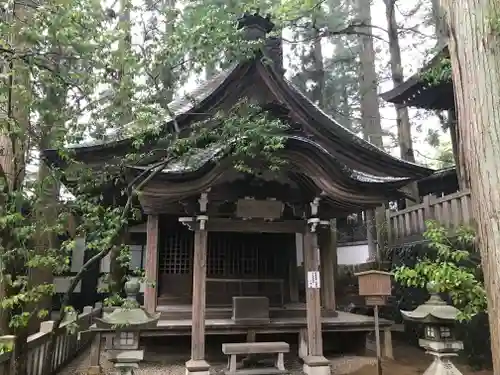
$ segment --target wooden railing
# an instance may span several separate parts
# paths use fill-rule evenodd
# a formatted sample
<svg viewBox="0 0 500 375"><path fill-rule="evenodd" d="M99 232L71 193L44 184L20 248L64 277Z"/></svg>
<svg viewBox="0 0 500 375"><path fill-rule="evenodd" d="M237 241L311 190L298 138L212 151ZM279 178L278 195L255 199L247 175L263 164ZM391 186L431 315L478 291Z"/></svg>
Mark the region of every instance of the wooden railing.
<svg viewBox="0 0 500 375"><path fill-rule="evenodd" d="M425 196L421 204L411 206L403 210L397 211L386 210L386 214L389 244L400 243L413 237L417 237L426 231L425 220L435 220L445 227L451 229L459 227L461 225L472 225L472 215L469 191L462 191L438 198L434 196Z"/></svg>
<svg viewBox="0 0 500 375"><path fill-rule="evenodd" d="M54 323L54 321L46 321L41 323L40 327L40 331L29 336L28 341L28 352L27 357L22 359L27 361L27 375L51 375L55 374L71 361L74 357L87 347L92 341L94 333L88 330L92 324L93 318L101 315L102 309L100 306L93 307L89 306L84 308L83 313L73 319L69 318L58 328L55 334L57 336L50 367L50 373L43 372L47 355L47 349ZM0 375L10 375L13 371L15 359L13 354L15 347L13 351L0 354ZM0 338L2 342L13 341L14 336L4 336ZM76 318L76 330L68 330L68 325L75 323Z"/></svg>

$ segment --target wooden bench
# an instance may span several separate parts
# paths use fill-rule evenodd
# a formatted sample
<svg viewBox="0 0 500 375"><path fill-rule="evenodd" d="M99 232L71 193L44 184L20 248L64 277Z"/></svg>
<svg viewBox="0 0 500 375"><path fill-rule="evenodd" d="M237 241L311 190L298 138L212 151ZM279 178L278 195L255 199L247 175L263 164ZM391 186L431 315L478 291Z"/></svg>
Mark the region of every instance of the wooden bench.
<svg viewBox="0 0 500 375"><path fill-rule="evenodd" d="M228 355L228 366L225 372L226 375L263 375L288 374L288 372L284 366L284 353L288 353L290 350L289 344L285 342L249 342L245 343L228 343L222 344L222 352L226 355ZM249 369L247 368L237 369L237 355L252 355L254 354L276 354L277 356L274 367L272 368L255 368Z"/></svg>

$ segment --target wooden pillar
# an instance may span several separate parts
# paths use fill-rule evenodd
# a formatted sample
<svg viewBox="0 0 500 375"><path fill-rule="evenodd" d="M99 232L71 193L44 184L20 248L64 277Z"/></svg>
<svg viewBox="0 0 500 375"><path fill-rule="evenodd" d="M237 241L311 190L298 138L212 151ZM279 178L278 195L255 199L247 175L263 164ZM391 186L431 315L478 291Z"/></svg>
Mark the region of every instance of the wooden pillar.
<svg viewBox="0 0 500 375"><path fill-rule="evenodd" d="M390 326L384 328L384 357L390 359L394 359L392 341L392 335L391 328Z"/></svg>
<svg viewBox="0 0 500 375"><path fill-rule="evenodd" d="M389 207L389 203L382 205L375 210L375 226L377 257L377 261L381 262L384 260L382 256L388 244L388 238L387 236L388 232L386 229L386 206Z"/></svg>
<svg viewBox="0 0 500 375"><path fill-rule="evenodd" d="M337 223L336 219L330 219L330 248L332 260L333 287L333 292L332 296L333 300L332 304L333 304L335 311L336 309L336 281L338 277L338 240Z"/></svg>
<svg viewBox="0 0 500 375"><path fill-rule="evenodd" d="M290 300L291 303L299 303L299 279L298 272L297 255L298 249L302 249L302 244L299 242L303 241L301 234L295 234L295 246L291 249L289 261L289 278Z"/></svg>
<svg viewBox="0 0 500 375"><path fill-rule="evenodd" d="M298 343L299 349L298 347L298 352L299 358L303 359L308 356L308 351L307 334L307 330L305 329L300 329L299 332Z"/></svg>
<svg viewBox="0 0 500 375"><path fill-rule="evenodd" d="M377 230L375 222L375 209L367 209L365 212L365 220L367 232L367 236L368 248L369 255L367 261L368 262L374 262L378 260L378 255L376 239L377 241Z"/></svg>
<svg viewBox="0 0 500 375"><path fill-rule="evenodd" d="M328 269L328 250L327 248L329 240L328 238L329 234L324 227L318 229L318 240L320 263L320 269L321 283L320 294L321 306L323 310L329 303L329 298L330 298L328 289L326 286L329 277L327 269Z"/></svg>
<svg viewBox="0 0 500 375"><path fill-rule="evenodd" d="M157 305L158 258L159 227L159 215L148 215L147 220L146 266L145 271L146 284L144 294L144 303L146 311L150 313L155 313Z"/></svg>
<svg viewBox="0 0 500 375"><path fill-rule="evenodd" d="M191 361L200 361L204 360L205 352L205 315L206 293L206 269L207 247L207 238L208 234L203 225L197 224L194 236L194 252L193 275L192 315L192 334L191 357Z"/></svg>
<svg viewBox="0 0 500 375"><path fill-rule="evenodd" d="M90 365L86 375L100 375L101 373L100 361L101 347L101 342L102 338L100 332L96 332L91 344L90 353L90 360L89 358Z"/></svg>
<svg viewBox="0 0 500 375"><path fill-rule="evenodd" d="M320 275L319 266L320 260L317 233L308 229L304 236L304 243L303 247L304 257L304 264L306 287L306 301L308 340L308 356L323 356L321 317L320 281Z"/></svg>
<svg viewBox="0 0 500 375"><path fill-rule="evenodd" d="M320 232L321 242L321 249L320 253L321 261L321 267L322 283L321 287L322 297L322 307L329 311L335 311L336 307L335 294L335 282L336 254L337 250L336 243L336 221L333 219L333 230L331 224L326 228L322 228Z"/></svg>

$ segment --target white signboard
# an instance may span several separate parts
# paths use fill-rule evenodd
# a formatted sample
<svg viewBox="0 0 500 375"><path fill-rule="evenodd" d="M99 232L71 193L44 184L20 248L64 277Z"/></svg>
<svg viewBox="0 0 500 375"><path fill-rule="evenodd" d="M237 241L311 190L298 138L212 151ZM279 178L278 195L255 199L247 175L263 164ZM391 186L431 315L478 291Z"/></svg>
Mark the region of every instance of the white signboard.
<svg viewBox="0 0 500 375"><path fill-rule="evenodd" d="M320 275L319 271L308 271L307 278L307 287L313 289L319 289L320 287Z"/></svg>

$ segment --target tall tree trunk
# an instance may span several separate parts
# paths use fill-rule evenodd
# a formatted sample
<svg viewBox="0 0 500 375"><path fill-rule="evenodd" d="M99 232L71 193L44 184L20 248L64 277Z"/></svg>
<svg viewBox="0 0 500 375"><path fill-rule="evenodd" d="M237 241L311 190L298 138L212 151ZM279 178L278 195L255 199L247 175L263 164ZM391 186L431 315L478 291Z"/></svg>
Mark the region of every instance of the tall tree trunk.
<svg viewBox="0 0 500 375"><path fill-rule="evenodd" d="M456 119L457 117L455 108L454 108L447 111L446 127L449 131L452 144L453 153L454 157L458 183L461 190L469 188L469 179L464 162L463 157L461 157L462 152L460 150L462 144L461 140L460 131ZM448 38L449 34L447 24L441 3L442 0L432 0L432 16L435 29L435 33L437 40L437 48L441 49L448 44Z"/></svg>
<svg viewBox="0 0 500 375"><path fill-rule="evenodd" d="M388 29L391 75L394 86L395 88L403 83L404 79L400 47L398 33L398 28L395 16L395 4L396 0L385 0L386 10L386 16L388 27ZM411 126L407 106L396 104L398 137L401 158L408 161L415 162L415 158L413 149L411 131Z"/></svg>
<svg viewBox="0 0 500 375"><path fill-rule="evenodd" d="M394 87L402 85L404 78L398 32L398 27L395 14L395 6L396 0L384 0L386 8L386 16L388 27L389 46L390 56L391 75ZM415 162L411 130L411 125L407 107L399 104L395 104L398 135L398 142L400 150L400 157L404 160ZM413 201L406 199L406 206L419 202L418 184L415 182L409 185Z"/></svg>
<svg viewBox="0 0 500 375"><path fill-rule="evenodd" d="M119 27L123 32L124 37L120 41L119 45L120 59L120 64L118 96L118 105L122 108L121 117L119 120L122 128L132 120L132 109L131 105L132 95L130 88L132 83L133 77L130 76L129 72L127 59L131 51L131 14L130 14L132 5L130 0L121 0L120 3Z"/></svg>
<svg viewBox="0 0 500 375"><path fill-rule="evenodd" d="M496 26L500 24L500 3L496 0L466 0L460 1L444 0L450 39L449 41L453 79L455 86L455 99L458 118L458 125L463 145L461 154L470 177L473 212L477 223L478 242L480 249L488 302L488 314L491 336L491 348L493 355L493 369L495 374L500 374L500 295L497 290L500 283L500 196L498 192L500 185L500 105L500 50L499 46L500 34Z"/></svg>
<svg viewBox="0 0 500 375"><path fill-rule="evenodd" d="M447 127L450 133L453 154L459 189L464 190L469 189L470 185L470 181L468 172L465 163L464 157L462 156L465 151L463 148L463 143L461 140L460 130L457 119L456 109L452 109L447 111Z"/></svg>
<svg viewBox="0 0 500 375"><path fill-rule="evenodd" d="M173 73L170 67L165 65L160 68L161 70L160 76L162 83L162 89L160 92L159 102L162 107L168 110L167 105L173 100L174 90L175 81ZM176 14L175 10L176 4L176 0L165 0L164 3L166 14L166 22L165 29L167 35L173 35L175 26L175 18ZM215 72L215 64L211 64L211 65L207 67L207 76L212 76Z"/></svg>
<svg viewBox="0 0 500 375"><path fill-rule="evenodd" d="M312 36L314 40L313 43L310 56L311 56L312 67L313 71L313 80L315 84L312 93L312 99L318 106L323 107L324 101L323 99L325 87L325 74L323 56L321 41L321 37L317 28L313 28L312 32ZM313 17L313 24L316 25L316 14Z"/></svg>
<svg viewBox="0 0 500 375"><path fill-rule="evenodd" d="M12 192L17 190L22 186L25 175L25 154L27 149L29 121L30 114L29 95L23 94L24 88L29 94L30 90L30 77L28 69L19 60L15 59L1 66L2 72L5 73L7 86L7 97L1 102L0 117L1 124L0 133L0 176L3 180L4 192ZM2 16L6 21L19 20L19 28L28 16L27 8L14 1L11 8L6 8ZM4 309L0 309L0 333L10 333L8 324L10 317L9 312ZM13 27L13 33L8 38L15 49L23 43L16 37L18 34ZM0 277L0 300L9 295L8 287L2 281L3 277ZM8 247L10 233L0 233L4 244ZM11 272L8 264L2 263L0 269L2 274ZM22 129L16 132L13 127ZM21 373L25 370L21 364Z"/></svg>
<svg viewBox="0 0 500 375"><path fill-rule="evenodd" d="M335 89L336 101L335 99L336 106L335 108L339 113L342 119L342 124L350 130L355 132L353 124L353 108L351 105L351 100L353 93L352 83L353 81L349 75L355 65L356 52L346 45L345 41L339 38L335 38L333 42L334 46L335 54L334 62L335 66L335 73L339 78Z"/></svg>
<svg viewBox="0 0 500 375"><path fill-rule="evenodd" d="M384 148L382 135L381 118L379 110L378 94L377 90L378 82L375 66L375 54L371 26L365 26L362 31L365 34L360 36L360 83L361 113L364 138L380 148ZM369 261L380 261L380 252L375 241L378 237L382 224L376 219L382 215L377 214L375 210L369 209L365 213L369 251ZM365 25L371 25L371 6L369 1L362 0L358 0L357 4L359 20ZM381 240L377 242L381 245Z"/></svg>
<svg viewBox="0 0 500 375"><path fill-rule="evenodd" d="M344 85L341 90L341 104L339 108L341 112L342 116L344 120L343 125L347 127L349 130L354 131L352 117L351 118L352 111L349 100L349 91L346 85ZM345 68L344 63L342 69L345 73Z"/></svg>
<svg viewBox="0 0 500 375"><path fill-rule="evenodd" d="M130 0L121 0L120 5L119 28L124 32L124 36L120 43L119 48L121 59L120 75L119 76L118 101L117 105L121 106L121 117L119 121L122 129L132 121L132 114L130 84L130 80L134 78L128 74L127 63L127 57L131 51L131 32L130 9L132 5ZM125 280L126 271L120 261L121 246L114 246L110 252L110 266L109 283L108 287L111 294L119 294L122 292Z"/></svg>
<svg viewBox="0 0 500 375"><path fill-rule="evenodd" d="M357 4L359 21L368 26L361 28L364 34L359 37L360 45L360 84L361 114L364 138L380 148L383 148L383 143L381 123L381 119L379 111L378 92L377 93L378 81L375 66L375 55L373 43L371 21L371 16L370 1L358 0Z"/></svg>
<svg viewBox="0 0 500 375"><path fill-rule="evenodd" d="M123 291L124 283L125 283L128 269L124 267L120 259L121 253L121 246L117 245L119 246L114 246L110 252L110 265L109 288L109 292L112 294L117 294L121 295ZM127 244L129 239L128 233L125 233L121 238L121 243Z"/></svg>
<svg viewBox="0 0 500 375"><path fill-rule="evenodd" d="M40 162L38 169L37 184L39 189L37 202L35 209L37 230L36 243L36 253L45 257L48 251L58 248L59 242L57 234L54 227L57 223L59 199L59 195L61 184L52 174L50 169L46 163ZM64 106L66 105L67 91L66 87L58 87L53 85L44 88L46 100L51 106L52 110L42 115L38 131L40 138L37 146L39 150L61 147L62 142L61 138L64 133L64 124L65 118L61 115L64 111ZM52 284L54 279L53 270L49 267L43 267L39 267L30 269L30 285ZM49 296L45 296L32 308L45 309L50 313L53 299ZM30 333L37 332L41 319L33 317L30 323ZM62 55L61 51L53 51Z"/></svg>
<svg viewBox="0 0 500 375"><path fill-rule="evenodd" d="M0 164L5 182L5 191L15 192L21 190L26 172L26 153L29 148L30 108L30 72L23 62L13 59L6 68L8 75L6 110L6 121L2 125L0 140ZM27 371L27 361L26 363L28 329L24 327L12 330L8 328L8 322L10 318L10 312L0 309L0 327L4 332L13 333L16 337L14 345L16 345L14 375L25 375ZM6 8L5 17L12 17L7 21L14 20L14 26L9 37L11 44L15 48L22 47L25 41L20 39L17 29L23 27L28 21L30 15L29 8L18 2L14 1L11 8ZM13 280L19 276L26 276L26 267L17 260L13 262L9 261L2 265L1 271L12 275ZM5 247L9 249L11 245L15 245L15 241L11 241L12 234L8 229L5 233L0 233ZM4 284L0 288L0 297L7 297L18 292L17 288L10 288Z"/></svg>
<svg viewBox="0 0 500 375"><path fill-rule="evenodd" d="M446 21L444 15L442 11L441 2L443 0L432 0L432 17L435 29L435 33L437 40L437 48L443 48L447 43L447 34Z"/></svg>

